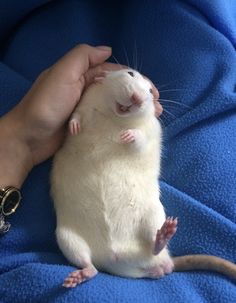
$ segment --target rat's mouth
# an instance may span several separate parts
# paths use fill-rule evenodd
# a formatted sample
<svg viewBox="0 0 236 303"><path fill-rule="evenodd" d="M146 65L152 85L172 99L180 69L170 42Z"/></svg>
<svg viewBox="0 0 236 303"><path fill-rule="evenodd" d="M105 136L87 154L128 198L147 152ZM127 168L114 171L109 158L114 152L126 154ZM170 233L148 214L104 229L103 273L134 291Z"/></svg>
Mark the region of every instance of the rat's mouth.
<svg viewBox="0 0 236 303"><path fill-rule="evenodd" d="M121 114L125 114L129 113L131 108L133 104L129 105L130 106L126 105L123 105L117 102L116 103L116 109L117 113L123 115Z"/></svg>

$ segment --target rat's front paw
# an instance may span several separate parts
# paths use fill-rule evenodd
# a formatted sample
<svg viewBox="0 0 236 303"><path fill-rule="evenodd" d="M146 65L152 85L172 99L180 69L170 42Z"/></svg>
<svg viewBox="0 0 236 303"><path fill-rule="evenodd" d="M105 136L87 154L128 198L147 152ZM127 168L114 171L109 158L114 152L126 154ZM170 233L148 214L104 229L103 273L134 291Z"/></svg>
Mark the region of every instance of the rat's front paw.
<svg viewBox="0 0 236 303"><path fill-rule="evenodd" d="M127 130L123 130L120 134L120 139L121 143L126 144L132 143L135 142L137 135L137 131L134 129L129 129Z"/></svg>

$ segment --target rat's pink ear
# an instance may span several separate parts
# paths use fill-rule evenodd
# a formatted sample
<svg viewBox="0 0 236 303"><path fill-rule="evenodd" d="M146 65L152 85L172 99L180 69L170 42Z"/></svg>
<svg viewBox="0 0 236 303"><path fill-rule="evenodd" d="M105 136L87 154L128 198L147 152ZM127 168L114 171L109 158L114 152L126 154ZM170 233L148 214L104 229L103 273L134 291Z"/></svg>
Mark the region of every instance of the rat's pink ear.
<svg viewBox="0 0 236 303"><path fill-rule="evenodd" d="M97 83L102 83L105 78L106 77L98 76L94 78L94 82Z"/></svg>
<svg viewBox="0 0 236 303"><path fill-rule="evenodd" d="M105 70L104 69L101 73L105 78L110 72L111 71Z"/></svg>
<svg viewBox="0 0 236 303"><path fill-rule="evenodd" d="M109 72L110 71L103 71L101 72L94 78L94 82L97 83L102 83L105 78Z"/></svg>

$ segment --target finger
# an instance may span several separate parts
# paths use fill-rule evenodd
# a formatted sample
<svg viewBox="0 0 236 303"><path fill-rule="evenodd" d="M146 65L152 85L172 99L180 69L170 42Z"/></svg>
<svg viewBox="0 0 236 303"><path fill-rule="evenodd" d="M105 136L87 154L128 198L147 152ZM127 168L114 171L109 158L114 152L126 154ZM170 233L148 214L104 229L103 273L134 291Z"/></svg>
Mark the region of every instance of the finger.
<svg viewBox="0 0 236 303"><path fill-rule="evenodd" d="M154 99L154 100L158 100L159 98L159 94L158 90L152 81L147 77L143 75L144 78L151 84L152 88L152 92Z"/></svg>
<svg viewBox="0 0 236 303"><path fill-rule="evenodd" d="M70 51L64 56L53 66L53 71L54 69L56 75L64 80L62 81L70 82L74 82L78 81L83 74L91 67L93 67L102 63L110 57L111 53L111 48L104 46L93 47L85 44L83 44L74 48Z"/></svg>
<svg viewBox="0 0 236 303"><path fill-rule="evenodd" d="M145 76L143 76L145 79L149 81L152 87L153 100L155 108L155 113L156 117L158 117L162 114L163 110L163 108L159 101L158 102L159 96L159 92L158 90L152 81Z"/></svg>
<svg viewBox="0 0 236 303"><path fill-rule="evenodd" d="M163 110L163 108L161 104L159 104L161 103L155 100L154 103L155 109L155 113L156 117L158 117L162 114Z"/></svg>
<svg viewBox="0 0 236 303"><path fill-rule="evenodd" d="M162 114L163 110L163 108L161 104L158 100L160 96L159 93L159 92L156 87L151 80L149 80L152 86L153 98L154 105L155 107L155 113L156 117L158 117Z"/></svg>
<svg viewBox="0 0 236 303"><path fill-rule="evenodd" d="M151 80L148 79L152 86L152 91L154 99L154 100L158 100L159 98L159 91L158 90Z"/></svg>

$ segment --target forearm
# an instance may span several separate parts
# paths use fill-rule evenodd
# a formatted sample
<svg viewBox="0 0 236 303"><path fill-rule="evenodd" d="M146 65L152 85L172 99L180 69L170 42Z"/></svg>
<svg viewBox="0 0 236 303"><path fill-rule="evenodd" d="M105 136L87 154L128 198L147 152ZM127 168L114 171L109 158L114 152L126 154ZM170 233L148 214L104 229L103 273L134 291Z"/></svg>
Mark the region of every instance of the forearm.
<svg viewBox="0 0 236 303"><path fill-rule="evenodd" d="M0 180L0 187L9 186L14 186L20 188L33 166L32 157L30 150L24 141L22 130L20 123L16 118L14 113L11 112L6 115L0 118L0 163L1 167Z"/></svg>

